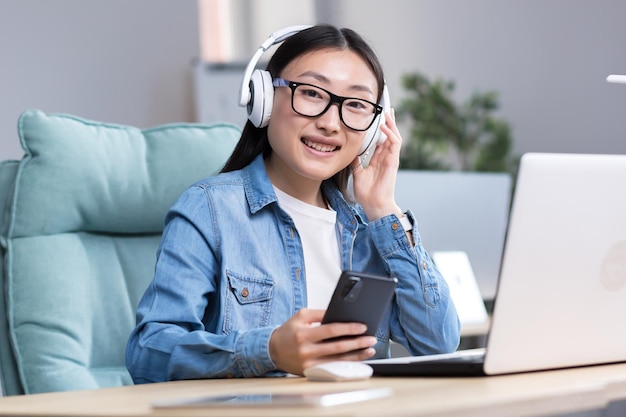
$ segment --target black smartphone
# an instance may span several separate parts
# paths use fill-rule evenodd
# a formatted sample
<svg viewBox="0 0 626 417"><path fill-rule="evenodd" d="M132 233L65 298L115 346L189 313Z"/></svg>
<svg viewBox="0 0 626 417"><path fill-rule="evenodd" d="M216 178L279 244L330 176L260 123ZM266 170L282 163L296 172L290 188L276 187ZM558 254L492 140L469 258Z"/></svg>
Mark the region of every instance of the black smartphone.
<svg viewBox="0 0 626 417"><path fill-rule="evenodd" d="M381 322L384 313L391 303L397 283L397 279L393 277L380 276L351 271L343 271L338 282L328 307L322 320L322 324L337 322L355 322L364 323L367 327L366 335L374 336Z"/></svg>

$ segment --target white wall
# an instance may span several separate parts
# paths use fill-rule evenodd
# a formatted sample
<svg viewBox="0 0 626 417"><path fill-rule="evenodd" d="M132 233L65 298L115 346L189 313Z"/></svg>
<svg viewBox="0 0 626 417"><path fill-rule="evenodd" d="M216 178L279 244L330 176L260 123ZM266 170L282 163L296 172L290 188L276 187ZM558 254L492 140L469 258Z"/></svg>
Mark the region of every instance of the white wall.
<svg viewBox="0 0 626 417"><path fill-rule="evenodd" d="M167 122L192 121L194 117L191 60L198 55L198 28L196 0L0 0L0 159L21 158L22 154L16 132L17 119L21 112L30 108L37 108L47 112L70 113L96 120L146 127Z"/></svg>

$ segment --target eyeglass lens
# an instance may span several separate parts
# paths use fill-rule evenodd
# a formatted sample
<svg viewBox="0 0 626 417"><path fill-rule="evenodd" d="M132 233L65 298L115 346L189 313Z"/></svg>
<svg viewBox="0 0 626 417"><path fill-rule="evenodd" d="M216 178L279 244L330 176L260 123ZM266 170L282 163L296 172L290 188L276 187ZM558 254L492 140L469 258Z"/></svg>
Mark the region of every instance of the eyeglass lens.
<svg viewBox="0 0 626 417"><path fill-rule="evenodd" d="M333 101L341 103L340 108L340 118L346 126L354 130L367 130L376 116L376 106L365 100L354 98L349 98L333 97L324 89L314 86L306 84L298 84L292 87L292 108L298 113L305 116L313 117L318 116L327 111Z"/></svg>

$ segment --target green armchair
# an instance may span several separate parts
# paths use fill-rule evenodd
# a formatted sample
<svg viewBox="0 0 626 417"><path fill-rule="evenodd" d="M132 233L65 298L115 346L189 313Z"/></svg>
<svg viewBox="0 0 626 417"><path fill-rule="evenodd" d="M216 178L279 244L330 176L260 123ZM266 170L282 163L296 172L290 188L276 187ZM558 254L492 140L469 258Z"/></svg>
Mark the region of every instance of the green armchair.
<svg viewBox="0 0 626 417"><path fill-rule="evenodd" d="M127 339L135 323L135 308L152 275L165 214L181 192L197 180L216 173L230 155L240 135L240 128L233 125L170 124L143 130L134 127L100 123L67 115L49 114L30 109L21 115L18 125L19 138L26 155L19 161L5 161L0 164L0 252L2 263L0 270L0 374L4 395L87 389L133 384L123 362Z"/></svg>

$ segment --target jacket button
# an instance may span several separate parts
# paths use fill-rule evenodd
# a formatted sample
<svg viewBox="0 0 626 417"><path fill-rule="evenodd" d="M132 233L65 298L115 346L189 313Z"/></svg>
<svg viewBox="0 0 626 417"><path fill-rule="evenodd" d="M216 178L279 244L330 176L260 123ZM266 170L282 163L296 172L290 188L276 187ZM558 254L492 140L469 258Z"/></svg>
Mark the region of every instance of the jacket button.
<svg viewBox="0 0 626 417"><path fill-rule="evenodd" d="M248 297L249 293L249 289L248 291L247 287L244 287L241 292L241 294L244 298Z"/></svg>
<svg viewBox="0 0 626 417"><path fill-rule="evenodd" d="M422 267L425 272L427 269L427 265L425 261L422 262Z"/></svg>
<svg viewBox="0 0 626 417"><path fill-rule="evenodd" d="M400 226L399 223L395 222L391 224L391 226L392 230L396 231Z"/></svg>

